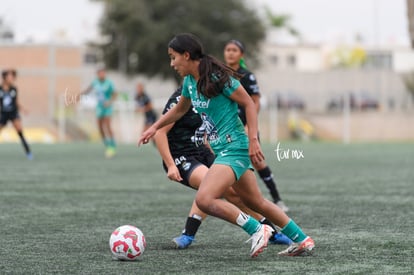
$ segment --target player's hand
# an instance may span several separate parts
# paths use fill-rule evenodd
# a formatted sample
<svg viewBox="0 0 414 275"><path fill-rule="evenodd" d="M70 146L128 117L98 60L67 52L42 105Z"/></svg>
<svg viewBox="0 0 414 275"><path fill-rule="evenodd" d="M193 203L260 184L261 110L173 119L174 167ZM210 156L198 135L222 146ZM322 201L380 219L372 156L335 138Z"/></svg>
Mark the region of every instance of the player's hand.
<svg viewBox="0 0 414 275"><path fill-rule="evenodd" d="M175 165L173 165L168 167L167 177L171 180L173 181L180 182L183 180L178 169Z"/></svg>
<svg viewBox="0 0 414 275"><path fill-rule="evenodd" d="M253 164L257 164L261 162L265 159L263 152L262 152L260 144L257 138L253 138L255 139L251 139L249 143L249 155L251 160Z"/></svg>
<svg viewBox="0 0 414 275"><path fill-rule="evenodd" d="M110 100L108 100L104 102L104 107L108 108L109 107L112 105L112 101Z"/></svg>
<svg viewBox="0 0 414 275"><path fill-rule="evenodd" d="M155 127L151 126L149 129L142 133L142 134L139 140L138 141L138 146L142 145L143 144L147 144L150 140L155 134L157 130L156 129Z"/></svg>

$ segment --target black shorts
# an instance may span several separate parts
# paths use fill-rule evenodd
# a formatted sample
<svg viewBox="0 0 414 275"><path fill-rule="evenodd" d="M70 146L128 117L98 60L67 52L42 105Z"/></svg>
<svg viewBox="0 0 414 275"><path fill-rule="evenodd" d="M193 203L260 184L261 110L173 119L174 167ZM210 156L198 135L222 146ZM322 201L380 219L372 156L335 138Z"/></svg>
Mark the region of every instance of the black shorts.
<svg viewBox="0 0 414 275"><path fill-rule="evenodd" d="M0 126L4 126L6 125L8 121L13 121L20 118L18 112L1 112L0 115Z"/></svg>
<svg viewBox="0 0 414 275"><path fill-rule="evenodd" d="M191 187L189 181L191 175L195 168L199 167L200 165L204 165L209 167L214 163L215 156L210 150L206 148L206 150L204 150L198 154L190 154L174 155L174 160L177 167L183 180L180 183L188 187ZM166 173L168 171L167 167L163 161L163 167Z"/></svg>
<svg viewBox="0 0 414 275"><path fill-rule="evenodd" d="M145 116L145 125L151 125L155 123L157 119L157 115L155 113L151 112L152 113L146 113Z"/></svg>

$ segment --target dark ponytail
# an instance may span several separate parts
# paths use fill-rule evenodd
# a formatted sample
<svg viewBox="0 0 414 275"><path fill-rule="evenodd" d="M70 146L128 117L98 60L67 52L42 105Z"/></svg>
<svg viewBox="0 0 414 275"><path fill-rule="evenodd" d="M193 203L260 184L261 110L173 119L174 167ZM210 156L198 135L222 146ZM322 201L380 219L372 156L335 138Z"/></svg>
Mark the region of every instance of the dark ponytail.
<svg viewBox="0 0 414 275"><path fill-rule="evenodd" d="M177 35L169 42L168 47L181 54L188 52L191 60L199 60L200 62L198 70L200 78L197 83L197 91L208 98L214 97L220 94L226 86L231 86L231 76L238 78L241 78L234 70L224 64L213 56L205 54L203 47L199 39L192 34L185 33Z"/></svg>
<svg viewBox="0 0 414 275"><path fill-rule="evenodd" d="M200 60L199 68L198 69L200 78L197 84L197 90L206 97L209 98L219 95L226 86L231 86L231 80L230 76L234 76L237 77L237 73L230 68L214 57L210 55L207 55Z"/></svg>

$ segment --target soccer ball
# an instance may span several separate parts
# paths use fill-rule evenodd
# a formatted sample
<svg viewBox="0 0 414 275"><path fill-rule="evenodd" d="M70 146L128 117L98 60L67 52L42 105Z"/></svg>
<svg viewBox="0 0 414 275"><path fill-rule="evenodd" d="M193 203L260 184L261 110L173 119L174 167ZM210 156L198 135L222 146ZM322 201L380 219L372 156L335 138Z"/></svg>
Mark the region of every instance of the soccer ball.
<svg viewBox="0 0 414 275"><path fill-rule="evenodd" d="M113 256L119 260L126 260L131 261L136 260L141 257L145 249L146 245L145 237L141 231L137 227L129 225L123 225L118 228L112 233L109 241L109 245Z"/></svg>

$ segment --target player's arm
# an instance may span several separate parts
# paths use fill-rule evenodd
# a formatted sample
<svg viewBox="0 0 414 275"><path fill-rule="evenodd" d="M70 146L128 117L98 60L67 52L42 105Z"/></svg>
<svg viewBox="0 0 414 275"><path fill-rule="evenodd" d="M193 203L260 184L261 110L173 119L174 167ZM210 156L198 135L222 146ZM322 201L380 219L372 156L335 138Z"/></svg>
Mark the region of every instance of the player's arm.
<svg viewBox="0 0 414 275"><path fill-rule="evenodd" d="M167 176L170 180L173 180L178 182L182 181L182 179L178 169L175 164L173 157L172 157L167 136L168 133L174 125L174 123L172 123L158 130L154 136L154 140L161 157L163 160L168 169Z"/></svg>
<svg viewBox="0 0 414 275"><path fill-rule="evenodd" d="M248 130L249 144L249 155L254 163L260 162L264 160L264 155L261 150L260 145L258 139L258 126L256 106L252 99L243 87L240 85L230 96L231 99L236 102L245 109Z"/></svg>
<svg viewBox="0 0 414 275"><path fill-rule="evenodd" d="M89 93L93 90L93 88L92 84L90 85L86 88L86 89L81 92L81 95L85 95Z"/></svg>
<svg viewBox="0 0 414 275"><path fill-rule="evenodd" d="M251 96L251 97L255 105L257 113L259 113L260 109L260 95L256 94L252 95Z"/></svg>
<svg viewBox="0 0 414 275"><path fill-rule="evenodd" d="M248 85L246 85L246 89L247 93L251 96L252 99L255 104L257 113L259 113L260 109L260 91L255 75L251 73L249 73L247 77L248 83Z"/></svg>
<svg viewBox="0 0 414 275"><path fill-rule="evenodd" d="M169 111L158 120L146 131L142 134L138 142L138 145L145 144L149 142L150 138L154 136L157 130L180 119L191 107L191 100L185 96L181 96L180 99L177 104Z"/></svg>

